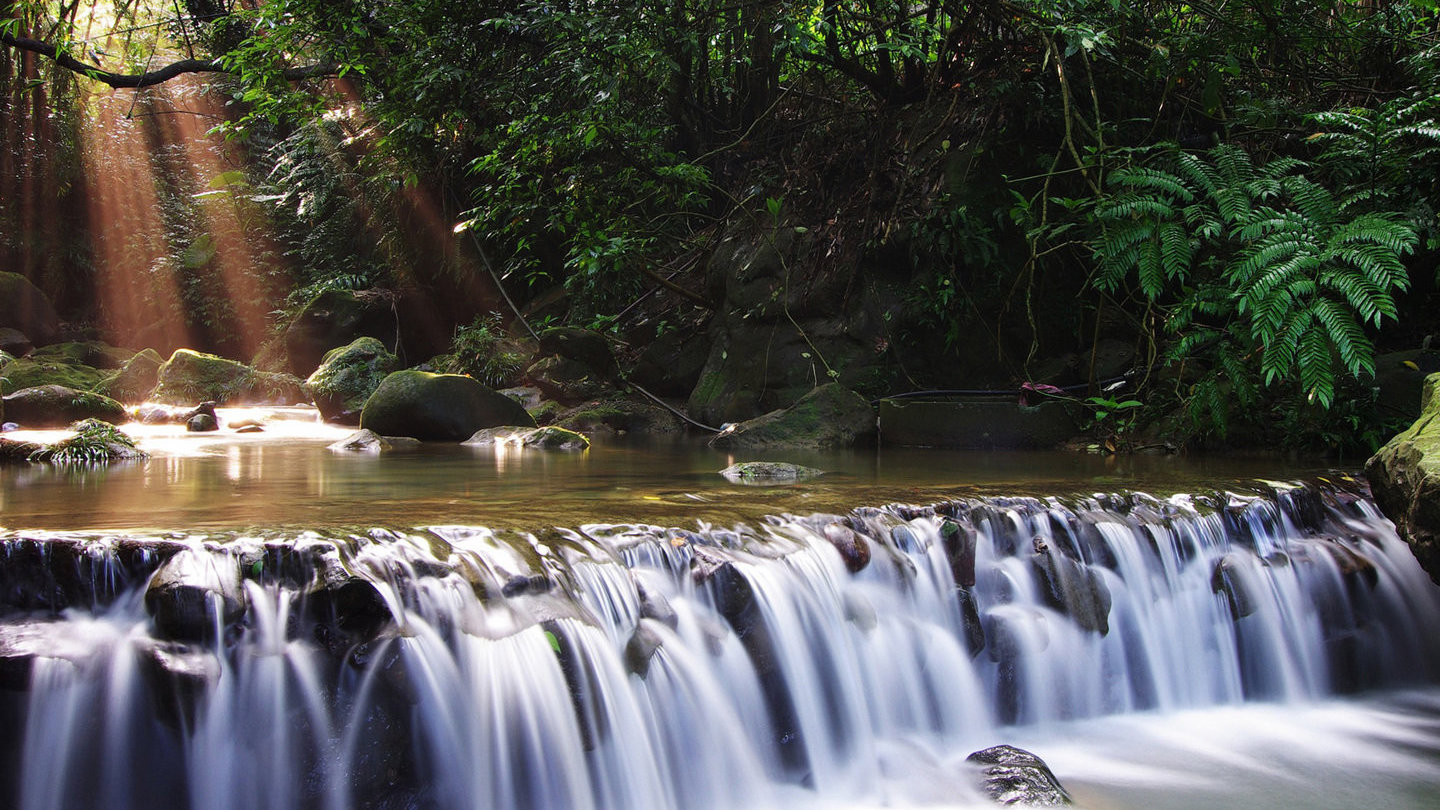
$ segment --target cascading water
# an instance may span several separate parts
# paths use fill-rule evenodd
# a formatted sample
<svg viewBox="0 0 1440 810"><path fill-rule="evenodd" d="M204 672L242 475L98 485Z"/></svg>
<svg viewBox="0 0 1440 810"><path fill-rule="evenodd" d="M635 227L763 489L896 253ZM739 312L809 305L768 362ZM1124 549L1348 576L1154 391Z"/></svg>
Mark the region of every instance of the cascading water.
<svg viewBox="0 0 1440 810"><path fill-rule="evenodd" d="M594 525L533 535L459 526L335 536L163 538L0 535L0 725L17 730L0 740L0 806L39 810L76 807L315 808L725 808L984 803L961 759L1008 734L1077 718L1186 710L1254 701L1301 702L1359 690L1433 682L1440 659L1440 596L1390 526L1354 488L1324 482L1244 494L981 500L772 519L757 527L684 529ZM937 785L905 784L922 762L928 774L954 774Z"/></svg>

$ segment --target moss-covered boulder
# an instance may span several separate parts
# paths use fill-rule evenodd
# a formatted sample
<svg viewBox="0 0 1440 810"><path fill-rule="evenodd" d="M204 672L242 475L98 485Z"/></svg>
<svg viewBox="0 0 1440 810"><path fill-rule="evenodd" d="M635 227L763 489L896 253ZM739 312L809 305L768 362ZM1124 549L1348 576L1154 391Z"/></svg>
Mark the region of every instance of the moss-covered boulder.
<svg viewBox="0 0 1440 810"><path fill-rule="evenodd" d="M349 344L326 353L320 367L305 381L305 387L325 421L342 424L357 425L365 402L387 376L397 370L398 360L379 340L369 336L358 338Z"/></svg>
<svg viewBox="0 0 1440 810"><path fill-rule="evenodd" d="M11 327L0 327L0 352L13 357L27 355L36 348L25 334Z"/></svg>
<svg viewBox="0 0 1440 810"><path fill-rule="evenodd" d="M1367 462L1365 469L1376 503L1395 524L1400 533L1411 545L1417 558L1433 579L1440 583L1440 372L1426 377L1421 398L1420 415L1408 429L1394 437Z"/></svg>
<svg viewBox="0 0 1440 810"><path fill-rule="evenodd" d="M20 331L36 346L44 346L59 340L60 324L58 316L49 299L25 277L16 273L0 272L0 327L9 327Z"/></svg>
<svg viewBox="0 0 1440 810"><path fill-rule="evenodd" d="M823 470L785 462L754 461L737 463L719 471L720 475L735 483L760 485L782 483L790 483L808 479L824 474Z"/></svg>
<svg viewBox="0 0 1440 810"><path fill-rule="evenodd" d="M599 333L589 330L572 327L554 327L539 333L539 349L541 355L552 355L577 361L589 367L601 376L612 376L616 370L616 362L605 337Z"/></svg>
<svg viewBox="0 0 1440 810"><path fill-rule="evenodd" d="M651 434L671 434L685 431L685 425L673 412L651 402L617 396L585 403L564 411L553 419L553 423L565 428L590 435ZM534 414L540 409L532 409L530 413ZM546 414L542 412L537 421Z"/></svg>
<svg viewBox="0 0 1440 810"><path fill-rule="evenodd" d="M146 400L159 382L159 371L165 360L153 349L147 348L131 357L117 372L105 379L96 387L96 391L119 401L127 403L138 403Z"/></svg>
<svg viewBox="0 0 1440 810"><path fill-rule="evenodd" d="M584 362L556 355L551 355L540 359L528 368L525 376L549 398L563 403L574 404L615 394L615 390L606 377Z"/></svg>
<svg viewBox="0 0 1440 810"><path fill-rule="evenodd" d="M512 426L535 427L534 419L516 402L467 376L430 373L405 369L388 375L370 396L361 413L360 426L383 436L405 436L430 441L463 441L485 427Z"/></svg>
<svg viewBox="0 0 1440 810"><path fill-rule="evenodd" d="M50 385L58 385L79 390L94 390L110 372L82 363L62 354L45 353L41 350L14 361L0 370L0 394L13 393L22 389Z"/></svg>
<svg viewBox="0 0 1440 810"><path fill-rule="evenodd" d="M814 389L789 408L773 411L729 428L712 439L711 446L720 449L745 448L823 448L851 446L873 440L875 435L875 417L872 408L864 398L835 382Z"/></svg>
<svg viewBox="0 0 1440 810"><path fill-rule="evenodd" d="M191 404L204 401L212 401L218 404L291 404L308 400L300 380L289 374L258 371L242 363L217 356L188 349L178 349L158 370L158 383L151 396L154 401L167 404Z"/></svg>
<svg viewBox="0 0 1440 810"><path fill-rule="evenodd" d="M3 398L5 420L15 422L26 428L46 428L63 427L85 419L96 419L114 424L121 424L127 421L127 413L120 403L102 395L57 385L48 385L23 389Z"/></svg>

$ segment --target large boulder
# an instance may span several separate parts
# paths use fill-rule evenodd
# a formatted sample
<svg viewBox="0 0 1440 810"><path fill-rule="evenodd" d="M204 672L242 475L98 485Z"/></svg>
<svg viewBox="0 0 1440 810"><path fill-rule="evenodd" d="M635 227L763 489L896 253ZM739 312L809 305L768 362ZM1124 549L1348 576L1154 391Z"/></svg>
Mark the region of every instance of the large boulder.
<svg viewBox="0 0 1440 810"><path fill-rule="evenodd" d="M359 423L361 412L367 399L387 376L397 370L398 360L378 339L366 336L358 338L349 344L326 353L320 367L306 379L305 387L325 421L353 425Z"/></svg>
<svg viewBox="0 0 1440 810"><path fill-rule="evenodd" d="M285 348L290 371L300 377L307 377L321 365L327 353L334 349L346 346L363 336L375 338L388 346L397 344L398 326L394 302L382 293L370 291L328 290L309 301L285 331Z"/></svg>
<svg viewBox="0 0 1440 810"><path fill-rule="evenodd" d="M628 377L629 381L658 396L686 398L699 381L709 353L709 347L705 335L697 329L675 329L660 335L645 345Z"/></svg>
<svg viewBox="0 0 1440 810"><path fill-rule="evenodd" d="M120 425L128 419L123 405L105 396L57 385L48 385L23 389L3 398L3 412L6 420L15 422L27 428L45 428L64 427L81 420L93 418Z"/></svg>
<svg viewBox="0 0 1440 810"><path fill-rule="evenodd" d="M132 357L113 375L102 381L96 388L98 392L122 402L134 403L143 402L148 398L159 382L159 371L165 360L153 349L147 348Z"/></svg>
<svg viewBox="0 0 1440 810"><path fill-rule="evenodd" d="M875 434L875 417L868 401L835 382L814 389L789 408L774 411L731 427L713 438L709 444L718 449L749 448L816 448L847 447L873 439Z"/></svg>
<svg viewBox="0 0 1440 810"><path fill-rule="evenodd" d="M0 327L0 351L13 357L27 355L35 348L28 336L16 329L9 327Z"/></svg>
<svg viewBox="0 0 1440 810"><path fill-rule="evenodd" d="M605 337L599 333L589 330L573 327L554 327L545 330L539 334L539 350L542 355L553 355L578 361L588 366L599 374L609 376L616 372L616 362Z"/></svg>
<svg viewBox="0 0 1440 810"><path fill-rule="evenodd" d="M48 298L24 276L14 273L0 272L0 327L10 327L22 333L36 346L43 346L56 342L60 334L60 323L57 313Z"/></svg>
<svg viewBox="0 0 1440 810"><path fill-rule="evenodd" d="M1418 419L1406 430L1394 437L1367 462L1365 469L1376 502L1410 544L1417 558L1433 579L1440 583L1440 372L1425 378Z"/></svg>
<svg viewBox="0 0 1440 810"><path fill-rule="evenodd" d="M360 426L383 436L406 436L423 440L460 442L470 438L475 432L487 427L510 426L535 427L534 419L516 402L467 376L430 373L412 370L394 372L385 378L366 402L361 414Z"/></svg>
<svg viewBox="0 0 1440 810"><path fill-rule="evenodd" d="M220 404L293 404L307 399L300 380L288 374L257 371L250 366L214 355L179 348L158 370L158 384L150 397L156 402L179 405L210 401Z"/></svg>
<svg viewBox="0 0 1440 810"><path fill-rule="evenodd" d="M59 385L78 390L95 390L114 369L119 368L130 355L129 351L96 343L57 343L41 348L12 363L0 373L0 393L10 393L26 388L47 385Z"/></svg>

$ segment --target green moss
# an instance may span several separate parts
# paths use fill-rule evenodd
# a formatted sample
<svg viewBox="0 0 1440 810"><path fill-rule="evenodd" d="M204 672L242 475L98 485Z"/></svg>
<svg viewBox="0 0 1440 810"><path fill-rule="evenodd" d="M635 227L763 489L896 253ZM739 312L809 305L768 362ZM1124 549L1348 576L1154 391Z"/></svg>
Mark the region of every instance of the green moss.
<svg viewBox="0 0 1440 810"><path fill-rule="evenodd" d="M33 451L28 458L33 462L46 462L56 464L79 464L92 465L118 460L139 459L146 458L147 454L137 448L132 438L111 424L96 419L86 419L74 425L75 435Z"/></svg>
<svg viewBox="0 0 1440 810"><path fill-rule="evenodd" d="M39 357L32 355L12 362L6 366L0 379L0 393L9 394L22 389L46 385L59 385L79 390L92 390L101 384L108 375L105 371L57 357Z"/></svg>
<svg viewBox="0 0 1440 810"><path fill-rule="evenodd" d="M121 369L105 379L96 387L97 391L122 402L140 402L146 399L157 384L159 370L164 361L154 349L147 348L130 358Z"/></svg>

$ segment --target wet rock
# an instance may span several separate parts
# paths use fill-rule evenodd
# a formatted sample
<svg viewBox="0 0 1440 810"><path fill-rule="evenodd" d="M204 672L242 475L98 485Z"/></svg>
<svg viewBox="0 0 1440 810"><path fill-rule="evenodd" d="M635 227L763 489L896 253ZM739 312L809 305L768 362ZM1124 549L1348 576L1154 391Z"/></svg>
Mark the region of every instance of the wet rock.
<svg viewBox="0 0 1440 810"><path fill-rule="evenodd" d="M408 436L422 440L461 442L483 428L512 425L534 427L534 421L517 402L468 377L407 370L388 375L367 401L361 415L361 427L386 436Z"/></svg>
<svg viewBox="0 0 1440 810"><path fill-rule="evenodd" d="M975 560L977 539L974 532L968 530L957 521L948 518L941 522L940 531L941 540L956 585L963 588L973 587L976 581L975 570Z"/></svg>
<svg viewBox="0 0 1440 810"><path fill-rule="evenodd" d="M684 424L670 411L653 403L616 396L606 399L586 403L561 413L553 420L559 426L588 435L619 435L631 433L654 434L670 434L684 431Z"/></svg>
<svg viewBox="0 0 1440 810"><path fill-rule="evenodd" d="M186 428L188 432L209 432L219 430L218 420L213 414L201 413L192 416L186 420Z"/></svg>
<svg viewBox="0 0 1440 810"><path fill-rule="evenodd" d="M871 562L871 550L869 540L852 529L837 522L829 522L822 529L822 535L839 553L848 571L853 574L863 570Z"/></svg>
<svg viewBox="0 0 1440 810"><path fill-rule="evenodd" d="M349 573L334 557L315 561L315 580L298 598L296 613L304 625L306 634L333 654L339 655L361 644L373 643L393 620L390 608L373 582Z"/></svg>
<svg viewBox="0 0 1440 810"><path fill-rule="evenodd" d="M247 604L238 569L233 560L221 555L188 549L171 557L154 574L144 596L144 603L152 618L159 636L166 640L189 641L203 641L214 639L218 630L237 621L244 615Z"/></svg>
<svg viewBox="0 0 1440 810"><path fill-rule="evenodd" d="M1224 594L1233 621L1252 615L1256 608L1256 600L1254 576L1245 558L1240 553L1232 552L1221 556L1216 562L1212 572L1211 583L1212 593Z"/></svg>
<svg viewBox="0 0 1440 810"><path fill-rule="evenodd" d="M19 691L28 690L35 661L42 658L68 661L77 666L82 665L97 653L93 641L77 631L77 626L69 622L28 618L10 620L0 625L0 690Z"/></svg>
<svg viewBox="0 0 1440 810"><path fill-rule="evenodd" d="M658 621L673 630L677 629L679 625L679 618L678 614L665 596L649 589L637 581L636 586L639 601L641 617Z"/></svg>
<svg viewBox="0 0 1440 810"><path fill-rule="evenodd" d="M151 396L156 402L175 405L211 400L221 404L291 404L308 400L300 380L288 374L258 371L242 363L214 355L178 348L159 369L157 375L158 383Z"/></svg>
<svg viewBox="0 0 1440 810"><path fill-rule="evenodd" d="M758 484L769 484L804 480L825 474L822 470L791 463L755 461L734 464L720 471L720 475L735 483Z"/></svg>
<svg viewBox="0 0 1440 810"><path fill-rule="evenodd" d="M1072 806L1073 801L1045 762L1032 753L1009 745L1000 745L972 753L966 761L978 765L982 774L981 787L992 800L1004 806L1045 807Z"/></svg>
<svg viewBox="0 0 1440 810"><path fill-rule="evenodd" d="M1089 566L1075 560L1052 548L1040 538L1035 538L1031 563L1046 600L1051 606L1069 615L1082 629L1104 635L1109 634L1108 617L1111 606L1111 596L1101 574Z"/></svg>
<svg viewBox="0 0 1440 810"><path fill-rule="evenodd" d="M55 309L46 295L25 277L16 273L0 272L0 327L9 327L23 333L37 346L44 346L60 340L60 321Z"/></svg>
<svg viewBox="0 0 1440 810"><path fill-rule="evenodd" d="M872 440L875 434L875 416L868 403L857 394L834 382L814 389L788 408L771 412L736 425L715 436L709 444L718 449L751 448L815 448L846 447Z"/></svg>
<svg viewBox="0 0 1440 810"><path fill-rule="evenodd" d="M588 449L591 443L585 436L575 431L551 425L537 428L522 428L506 427L488 428L478 431L462 444L470 446L488 446L505 445L541 449L569 451L578 451Z"/></svg>
<svg viewBox="0 0 1440 810"><path fill-rule="evenodd" d="M385 378L398 369L398 360L377 338L362 336L345 346L334 349L325 354L320 365L306 380L305 386L321 415L328 422L353 425L358 424L365 402Z"/></svg>
<svg viewBox="0 0 1440 810"><path fill-rule="evenodd" d="M265 432L265 428L261 425L257 424L248 424L233 428L236 434L252 434Z"/></svg>
<svg viewBox="0 0 1440 810"><path fill-rule="evenodd" d="M623 653L627 671L637 675L643 679L647 676L654 655L663 643L663 638L657 621L642 619L628 641Z"/></svg>
<svg viewBox="0 0 1440 810"><path fill-rule="evenodd" d="M42 449L43 445L39 443L0 438L0 463L12 463L27 462L33 453Z"/></svg>
<svg viewBox="0 0 1440 810"><path fill-rule="evenodd" d="M198 703L208 694L211 684L217 681L221 674L220 662L211 650L182 643L144 639L139 642L139 661L142 675L155 698L154 704L162 722L173 728L188 728L198 715Z"/></svg>
<svg viewBox="0 0 1440 810"><path fill-rule="evenodd" d="M334 452L379 453L391 451L395 448L391 441L367 429L361 429L340 440L328 445L327 449Z"/></svg>
<svg viewBox="0 0 1440 810"><path fill-rule="evenodd" d="M23 389L3 398L5 418L28 428L44 428L65 427L74 422L92 418L119 425L127 421L127 413L122 405L109 397L56 385L48 385Z"/></svg>

